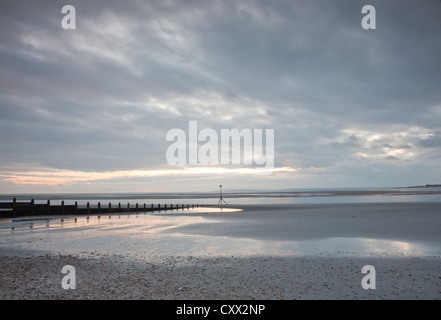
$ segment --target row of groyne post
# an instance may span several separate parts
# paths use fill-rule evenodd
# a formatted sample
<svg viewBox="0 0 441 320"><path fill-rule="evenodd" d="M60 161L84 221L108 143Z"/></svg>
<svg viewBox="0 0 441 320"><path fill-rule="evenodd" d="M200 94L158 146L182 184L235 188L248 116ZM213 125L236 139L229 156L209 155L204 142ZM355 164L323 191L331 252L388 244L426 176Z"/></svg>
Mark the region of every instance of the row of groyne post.
<svg viewBox="0 0 441 320"><path fill-rule="evenodd" d="M201 205L195 204L186 204L186 205L160 204L155 205L152 203L148 205L145 203L141 204L137 203L133 206L128 202L127 205L123 205L119 202L115 207L111 202L103 205L99 201L96 206L91 206L89 201L87 202L86 207L79 207L77 201L72 205L65 205L64 200L61 201L61 205L52 205L49 199L46 203L40 204L36 204L33 198L30 202L17 201L14 197L12 202L0 202L0 214L0 218L3 217L7 218L27 216L50 215L73 215L111 213L149 212L165 210L180 210L197 208Z"/></svg>

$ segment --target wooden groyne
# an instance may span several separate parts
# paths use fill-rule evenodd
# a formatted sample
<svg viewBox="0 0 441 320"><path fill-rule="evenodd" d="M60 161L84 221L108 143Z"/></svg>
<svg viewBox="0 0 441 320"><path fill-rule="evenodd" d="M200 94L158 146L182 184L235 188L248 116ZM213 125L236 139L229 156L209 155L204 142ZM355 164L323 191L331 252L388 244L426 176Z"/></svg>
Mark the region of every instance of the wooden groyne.
<svg viewBox="0 0 441 320"><path fill-rule="evenodd" d="M15 197L12 202L0 202L0 214L0 218L10 218L28 216L64 215L82 215L108 213L108 214L117 213L144 212L149 212L165 210L178 210L199 208L199 204L175 205L171 204L167 206L167 204L162 205L160 204L155 205L152 203L148 205L136 203L134 207L129 204L123 205L120 202L116 205L112 205L112 203L102 204L98 202L96 207L87 202L86 207L79 207L76 200L74 205L65 205L63 200L60 205L52 205L48 199L46 204L35 204L34 198L29 202L17 202Z"/></svg>

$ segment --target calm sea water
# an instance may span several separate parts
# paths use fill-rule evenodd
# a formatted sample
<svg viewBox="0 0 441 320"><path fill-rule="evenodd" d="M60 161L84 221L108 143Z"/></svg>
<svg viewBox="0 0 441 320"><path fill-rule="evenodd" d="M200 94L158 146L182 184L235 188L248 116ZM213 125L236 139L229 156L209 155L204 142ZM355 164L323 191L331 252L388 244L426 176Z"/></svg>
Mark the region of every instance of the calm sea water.
<svg viewBox="0 0 441 320"><path fill-rule="evenodd" d="M441 202L441 187L435 188L413 188L391 189L323 189L318 190L304 189L300 189L290 192L246 192L224 193L223 198L229 205L242 204L315 204L338 203L367 203L390 202ZM148 207L153 203L156 207L158 204L177 205L197 204L212 205L217 205L219 200L219 194L215 193L113 193L89 193L87 194L46 194L0 195L0 202L11 202L13 197L17 197L17 201L29 201L34 198L35 203L46 203L49 199L53 205L60 205L62 200L67 205L74 204L77 200L79 207L85 207L88 201L93 208L100 202L102 206L106 206L110 202L114 208L119 203L123 206L133 206L137 204L142 205L145 203ZM351 195L344 195L338 194L345 191L353 192ZM355 194L358 192L375 192L375 194ZM424 194L431 191L437 192L437 194Z"/></svg>

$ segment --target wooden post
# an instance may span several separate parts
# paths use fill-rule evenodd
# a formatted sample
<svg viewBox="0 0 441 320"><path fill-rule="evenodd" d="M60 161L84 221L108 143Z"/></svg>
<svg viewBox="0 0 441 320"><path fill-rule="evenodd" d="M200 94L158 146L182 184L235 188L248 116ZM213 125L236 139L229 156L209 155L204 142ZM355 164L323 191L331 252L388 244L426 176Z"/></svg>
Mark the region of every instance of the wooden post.
<svg viewBox="0 0 441 320"><path fill-rule="evenodd" d="M192 209L194 209L194 204L192 204Z"/></svg>
<svg viewBox="0 0 441 320"><path fill-rule="evenodd" d="M61 205L61 212L63 216L64 214L64 200L62 200Z"/></svg>
<svg viewBox="0 0 441 320"><path fill-rule="evenodd" d="M101 213L101 206L99 201L98 204L98 213Z"/></svg>
<svg viewBox="0 0 441 320"><path fill-rule="evenodd" d="M182 209L184 209L184 204L182 204Z"/></svg>
<svg viewBox="0 0 441 320"><path fill-rule="evenodd" d="M154 207L153 203L152 202L151 207L152 212Z"/></svg>
<svg viewBox="0 0 441 320"><path fill-rule="evenodd" d="M76 200L75 202L75 205L74 212L76 216L78 213L78 204ZM76 217L75 219L75 223L77 221Z"/></svg>
<svg viewBox="0 0 441 320"><path fill-rule="evenodd" d="M130 211L130 203L128 203L127 206L127 211Z"/></svg>
<svg viewBox="0 0 441 320"><path fill-rule="evenodd" d="M50 200L47 200L47 213L49 216L50 212Z"/></svg>
<svg viewBox="0 0 441 320"><path fill-rule="evenodd" d="M136 211L138 211L139 207L137 202L136 205Z"/></svg>
<svg viewBox="0 0 441 320"><path fill-rule="evenodd" d="M87 202L87 214L90 214L90 204L91 203Z"/></svg>
<svg viewBox="0 0 441 320"><path fill-rule="evenodd" d="M189 209L189 204L187 204L187 209Z"/></svg>
<svg viewBox="0 0 441 320"><path fill-rule="evenodd" d="M146 210L146 204L144 202L144 210Z"/></svg>
<svg viewBox="0 0 441 320"><path fill-rule="evenodd" d="M30 212L31 210L31 215L34 215L34 199L31 199L31 207Z"/></svg>
<svg viewBox="0 0 441 320"><path fill-rule="evenodd" d="M16 217L16 199L14 196L13 200L12 209L13 217Z"/></svg>
<svg viewBox="0 0 441 320"><path fill-rule="evenodd" d="M173 210L173 204L171 204L171 210Z"/></svg>
<svg viewBox="0 0 441 320"><path fill-rule="evenodd" d="M160 209L160 204L158 204L158 209Z"/></svg>
<svg viewBox="0 0 441 320"><path fill-rule="evenodd" d="M121 203L118 203L118 211L121 212Z"/></svg>
<svg viewBox="0 0 441 320"><path fill-rule="evenodd" d="M108 208L108 212L111 213L111 202L109 202Z"/></svg>

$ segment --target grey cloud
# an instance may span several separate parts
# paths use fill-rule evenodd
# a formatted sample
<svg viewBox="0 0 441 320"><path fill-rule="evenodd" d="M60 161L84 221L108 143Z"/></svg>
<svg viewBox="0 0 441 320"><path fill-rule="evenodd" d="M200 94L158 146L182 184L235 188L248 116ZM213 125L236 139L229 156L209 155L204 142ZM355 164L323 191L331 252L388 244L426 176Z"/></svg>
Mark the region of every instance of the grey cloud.
<svg viewBox="0 0 441 320"><path fill-rule="evenodd" d="M383 145L383 147L393 149L411 149L412 147L412 146L408 144L395 146L391 145L388 143L387 143Z"/></svg>
<svg viewBox="0 0 441 320"><path fill-rule="evenodd" d="M441 135L437 134L435 135L433 135L425 139L418 139L418 143L420 146L430 148L441 147Z"/></svg>
<svg viewBox="0 0 441 320"><path fill-rule="evenodd" d="M420 137L394 138L393 133L415 127L431 132L440 131L441 79L441 4L436 1L421 3L413 1L370 1L377 8L377 30L364 31L361 27L361 8L366 2L349 0L329 1L124 1L72 1L77 10L77 30L64 31L60 25L62 4L49 1L1 1L0 6L0 29L9 31L0 33L0 110L2 163L13 163L21 159L56 168L87 170L110 170L164 167L165 135L170 128L187 128L189 120L198 120L200 128L274 128L276 132L276 163L296 167L338 168L352 164L354 169L347 169L355 178L373 171L360 169L355 153L360 152L377 156L389 164L402 160L396 155L382 156L382 148L411 150L416 153L431 149L433 157L439 157L439 134L424 139ZM358 136L344 133L345 129L384 133L388 137L365 146L365 141ZM422 156L414 170L424 170Z"/></svg>

